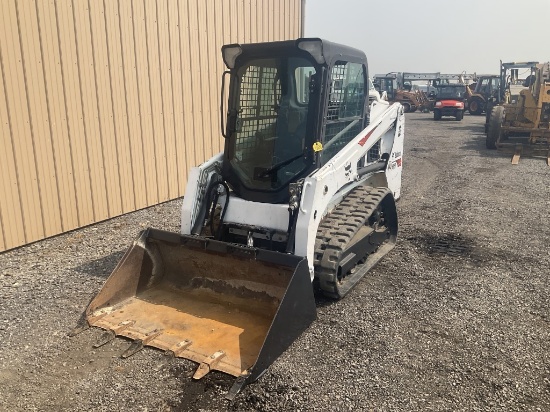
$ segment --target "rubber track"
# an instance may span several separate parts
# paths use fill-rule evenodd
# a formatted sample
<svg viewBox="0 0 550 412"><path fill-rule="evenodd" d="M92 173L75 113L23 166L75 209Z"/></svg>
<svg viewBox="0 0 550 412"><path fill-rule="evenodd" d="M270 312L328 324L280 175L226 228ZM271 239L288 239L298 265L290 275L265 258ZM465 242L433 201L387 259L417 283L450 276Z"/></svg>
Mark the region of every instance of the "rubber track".
<svg viewBox="0 0 550 412"><path fill-rule="evenodd" d="M337 273L340 260L348 244L360 228L364 226L369 218L381 202L384 197L392 192L387 188L375 188L368 186L360 186L352 191L346 197L320 224L316 238L314 256L314 266L316 275L323 293L331 297L338 298L342 297L337 288Z"/></svg>

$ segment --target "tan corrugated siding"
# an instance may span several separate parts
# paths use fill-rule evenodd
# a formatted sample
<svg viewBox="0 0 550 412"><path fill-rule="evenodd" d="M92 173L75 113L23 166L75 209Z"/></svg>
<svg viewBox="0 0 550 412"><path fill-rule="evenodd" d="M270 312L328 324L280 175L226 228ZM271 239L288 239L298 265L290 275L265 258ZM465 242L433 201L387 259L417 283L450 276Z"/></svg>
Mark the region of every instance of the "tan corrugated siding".
<svg viewBox="0 0 550 412"><path fill-rule="evenodd" d="M19 202L15 207L21 208L21 226L18 228L26 242L45 236L41 209L41 205L37 172L34 159L35 153L34 148L35 146L29 102L29 91L27 77L29 68L25 63L25 57L22 53L23 47L23 32L21 28L22 23L19 11L14 2L1 2L1 8L2 24L0 24L0 36L3 40L1 47L5 98L11 120L12 150L12 159L16 174L16 182ZM11 239L7 239L8 247Z"/></svg>
<svg viewBox="0 0 550 412"><path fill-rule="evenodd" d="M0 174L0 251L5 250L184 195L188 169L223 149L223 140L220 135L219 88L224 68L220 53L221 45L229 43L281 40L299 37L301 30L302 0L3 0L0 4Z"/></svg>

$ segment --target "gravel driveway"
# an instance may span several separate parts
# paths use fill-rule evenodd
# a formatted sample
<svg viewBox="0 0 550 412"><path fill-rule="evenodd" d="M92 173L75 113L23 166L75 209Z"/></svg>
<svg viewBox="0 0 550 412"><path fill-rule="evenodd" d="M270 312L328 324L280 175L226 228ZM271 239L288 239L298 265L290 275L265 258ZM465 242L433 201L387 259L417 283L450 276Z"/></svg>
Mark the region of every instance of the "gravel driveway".
<svg viewBox="0 0 550 412"><path fill-rule="evenodd" d="M550 169L542 159L522 158L518 166L511 166L509 156L485 150L482 116L466 116L462 122L447 120L433 122L431 114L407 113L402 199L398 203L400 234L397 247L378 264L344 300L336 302L317 297L318 319L273 365L259 381L246 387L232 404L223 398L234 378L216 372L197 382L190 379L197 365L184 359L169 360L158 350L147 348L125 361L118 357L129 345L122 338L96 350L90 346L102 333L94 328L72 338L66 337L89 300L94 296L138 231L149 226L178 231L180 199L14 250L0 255L0 411L211 411L370 410L397 411L550 410Z"/></svg>

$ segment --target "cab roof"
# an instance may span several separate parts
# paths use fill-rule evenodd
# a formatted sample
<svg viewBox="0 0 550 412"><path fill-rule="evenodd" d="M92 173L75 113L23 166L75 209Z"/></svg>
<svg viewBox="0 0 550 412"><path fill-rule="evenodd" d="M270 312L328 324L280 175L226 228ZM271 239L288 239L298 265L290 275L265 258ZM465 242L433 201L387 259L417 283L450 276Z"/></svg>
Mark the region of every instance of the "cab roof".
<svg viewBox="0 0 550 412"><path fill-rule="evenodd" d="M310 54L319 64L330 65L339 60L348 61L367 64L367 59L365 53L358 49L319 38L299 38L294 40L254 43L223 45L222 52L227 67L231 68L232 64L226 57L227 51L231 49L240 49L237 59L241 57L248 58L271 56L283 56L293 52Z"/></svg>

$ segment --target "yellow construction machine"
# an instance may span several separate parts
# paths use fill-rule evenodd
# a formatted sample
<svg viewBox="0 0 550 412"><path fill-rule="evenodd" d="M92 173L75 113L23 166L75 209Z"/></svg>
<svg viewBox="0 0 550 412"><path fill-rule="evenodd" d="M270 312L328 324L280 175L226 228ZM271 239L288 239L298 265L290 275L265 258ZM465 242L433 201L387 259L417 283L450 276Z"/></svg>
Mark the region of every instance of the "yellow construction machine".
<svg viewBox="0 0 550 412"><path fill-rule="evenodd" d="M550 63L539 64L534 63L507 63L501 64L502 81L501 96L501 103L493 107L487 117L486 132L486 145L488 149L508 150L513 151L512 164L518 164L521 154L545 156L550 166ZM529 74L523 79L518 78L518 70L526 66L529 70ZM507 71L511 71L511 75L506 75Z"/></svg>
<svg viewBox="0 0 550 412"><path fill-rule="evenodd" d="M476 80L475 86L473 89L467 85L466 89L467 95L466 97L467 101L467 107L470 114L475 115L481 115L485 110L486 104L489 98L490 98L496 94L498 90L500 79L500 75L479 75Z"/></svg>
<svg viewBox="0 0 550 412"><path fill-rule="evenodd" d="M146 345L160 348L173 356L186 358L199 363L194 378L199 379L213 369L238 377L227 396L232 398L244 384L255 380L316 318L314 289L334 299L342 298L395 243L397 234L397 215L395 201L400 195L404 131L403 106L380 99L377 93L370 98L366 55L358 50L315 38L304 38L290 41L223 46L222 55L227 69L222 78L221 104L221 133L225 139L224 151L191 170L182 206L180 234L148 228L139 235L88 307L73 335L93 325L106 330L96 346L121 336L134 340L122 357L128 357Z"/></svg>
<svg viewBox="0 0 550 412"><path fill-rule="evenodd" d="M387 100L390 102L398 102L403 106L405 113L418 111L429 112L432 107L431 103L423 92L413 87L410 82L404 85L402 73L389 73L385 75L376 74L373 80L376 89L381 93L386 92Z"/></svg>

